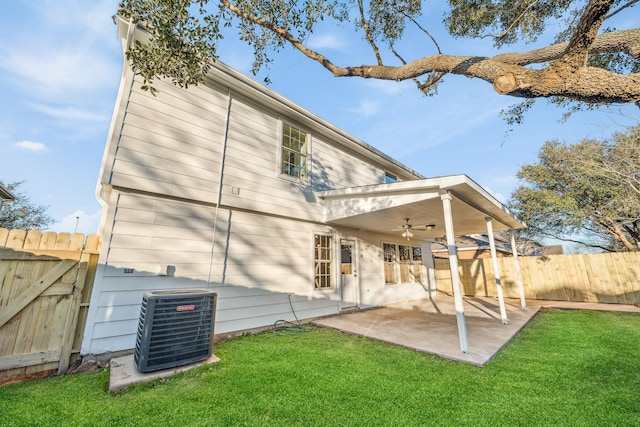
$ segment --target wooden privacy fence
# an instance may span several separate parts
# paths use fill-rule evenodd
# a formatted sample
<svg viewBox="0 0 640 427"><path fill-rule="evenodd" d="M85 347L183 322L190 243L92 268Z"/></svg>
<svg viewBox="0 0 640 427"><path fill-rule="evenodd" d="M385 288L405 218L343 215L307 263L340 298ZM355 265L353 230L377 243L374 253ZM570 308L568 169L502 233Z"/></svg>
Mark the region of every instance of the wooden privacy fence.
<svg viewBox="0 0 640 427"><path fill-rule="evenodd" d="M62 375L78 357L99 254L100 236L78 234L0 229L0 384L19 378L35 377L54 372Z"/></svg>
<svg viewBox="0 0 640 427"><path fill-rule="evenodd" d="M640 304L640 252L612 253L569 255L556 255L537 257L518 257L520 265L526 298L568 301L631 304ZM475 259L471 260L459 260L459 268L463 293L468 296L497 296L495 280L491 259ZM515 265L512 257L497 258L505 297L519 298ZM436 280L439 291L452 292L451 278L448 259L436 259Z"/></svg>

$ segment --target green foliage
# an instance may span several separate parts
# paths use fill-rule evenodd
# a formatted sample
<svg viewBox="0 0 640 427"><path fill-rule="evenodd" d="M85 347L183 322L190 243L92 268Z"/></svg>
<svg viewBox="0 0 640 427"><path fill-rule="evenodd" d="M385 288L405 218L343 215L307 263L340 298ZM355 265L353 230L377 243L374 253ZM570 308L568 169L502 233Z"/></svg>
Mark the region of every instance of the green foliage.
<svg viewBox="0 0 640 427"><path fill-rule="evenodd" d="M18 191L23 182L16 182L6 185L1 182L0 183L6 188L15 196L15 200L4 202L0 211L0 228L15 229L22 229L26 230L33 229L43 230L56 221L47 214L47 206L32 204L28 196Z"/></svg>
<svg viewBox="0 0 640 427"><path fill-rule="evenodd" d="M276 1L224 0L213 2L206 0L121 0L117 14L133 23L139 23L148 31L149 39L132 43L126 54L137 73L145 79L145 88L153 90L152 82L155 77L166 77L181 86L202 83L226 28L235 28L241 40L254 49L253 73L270 64L273 54L288 46L321 65L336 76L355 76L388 80L413 80L420 91L431 96L448 73L482 80L492 84L499 80L499 93L526 99L545 97L562 108L568 101L571 108L633 102L640 100L640 85L629 75L640 68L640 60L635 53L637 32L631 29L625 31L603 30L615 34L598 45L589 34L599 32L606 12L611 16L629 12L636 2L620 0L603 1L539 0L524 1L450 0L444 19L448 32L455 38L487 38L497 49L520 42L533 42L552 28L557 28L556 42L574 40L572 52L557 46L547 46L527 52L510 52L488 58L470 52L466 55L451 55L441 49L434 35L441 23L423 15L427 2L416 0L280 0ZM338 65L325 53L316 51L304 44L322 21L332 21L337 27L347 23L355 27L357 42L366 41L375 60L369 65L354 64ZM603 87L602 69L608 71L609 87ZM512 115L522 114L529 106L512 108ZM522 116L507 118L513 123L520 121ZM586 78L575 73L575 68L581 68ZM353 56L360 62L362 51ZM519 75L518 81L512 82L512 75ZM411 57L400 51L401 44ZM571 72L558 72L566 68Z"/></svg>
<svg viewBox="0 0 640 427"><path fill-rule="evenodd" d="M194 0L178 2L163 0L125 0L120 3L118 11L121 17L134 22L143 22L153 33L150 43L135 42L126 52L127 59L133 63L137 73L143 77L145 82L144 89L152 89L153 80L158 77L168 77L174 84L184 87L202 82L209 68L209 61L215 59L216 46L221 36L218 25L218 16L206 13L204 6L208 1ZM199 16L192 15L192 9L198 5Z"/></svg>
<svg viewBox="0 0 640 427"><path fill-rule="evenodd" d="M491 33L495 34L494 43L496 47L521 41L534 42L542 35L550 21L556 20L568 12L573 1L569 0L528 1L508 0L499 1L485 0L477 1L461 0L449 0L451 10L445 19L451 34L458 37L482 37ZM579 2L581 8L585 7L583 2Z"/></svg>
<svg viewBox="0 0 640 427"><path fill-rule="evenodd" d="M422 8L422 2L414 0L373 0L369 2L369 20L368 25L374 39L379 38L391 44L401 39L404 33L408 19L412 19L420 15Z"/></svg>
<svg viewBox="0 0 640 427"><path fill-rule="evenodd" d="M327 329L313 329L297 336L266 333L217 344L214 350L222 361L112 395L107 392L108 370L102 370L0 387L0 426L42 425L141 426L174 425L203 426L370 426L532 425L606 425L635 426L640 416L640 405L637 398L640 382L636 351L640 344L640 316L629 314L549 311L541 313L493 360L482 369Z"/></svg>
<svg viewBox="0 0 640 427"><path fill-rule="evenodd" d="M540 150L537 163L524 165L517 175L524 183L512 193L511 209L529 225L528 234L533 237L550 237L573 240L583 244L611 251L624 250L638 250L640 243L640 125L616 134L608 141L585 140L576 144L565 144L555 141L546 142ZM577 240L571 235L584 235L585 239Z"/></svg>

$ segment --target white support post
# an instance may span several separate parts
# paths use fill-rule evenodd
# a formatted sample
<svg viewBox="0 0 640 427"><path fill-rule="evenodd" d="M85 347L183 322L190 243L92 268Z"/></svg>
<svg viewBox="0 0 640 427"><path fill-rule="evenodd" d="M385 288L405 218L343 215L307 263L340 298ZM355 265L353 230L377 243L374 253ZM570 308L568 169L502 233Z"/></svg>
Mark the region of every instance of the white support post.
<svg viewBox="0 0 640 427"><path fill-rule="evenodd" d="M435 268L432 251L431 245L431 241L423 241L421 245L422 256L423 270L423 282L427 282L426 283L428 291L428 295L430 299L437 294L437 284L435 276Z"/></svg>
<svg viewBox="0 0 640 427"><path fill-rule="evenodd" d="M455 242L455 238L451 205L452 196L448 193L442 193L441 198L443 205L446 237L449 256L449 260L454 298L455 307L460 346L463 353L469 353L469 347L466 323L464 312L464 305L461 286L458 264L457 249Z"/></svg>
<svg viewBox="0 0 640 427"><path fill-rule="evenodd" d="M501 280L501 276L498 263L492 224L492 217L485 217L490 246L491 258L492 258L493 268L496 285L502 322L505 326L508 322L504 300L502 287Z"/></svg>
<svg viewBox="0 0 640 427"><path fill-rule="evenodd" d="M527 308L526 305L523 282L518 256L515 237L514 230L510 230L510 235L513 257L515 266L516 274L516 278L519 290L520 297L521 303L521 307L524 312Z"/></svg>

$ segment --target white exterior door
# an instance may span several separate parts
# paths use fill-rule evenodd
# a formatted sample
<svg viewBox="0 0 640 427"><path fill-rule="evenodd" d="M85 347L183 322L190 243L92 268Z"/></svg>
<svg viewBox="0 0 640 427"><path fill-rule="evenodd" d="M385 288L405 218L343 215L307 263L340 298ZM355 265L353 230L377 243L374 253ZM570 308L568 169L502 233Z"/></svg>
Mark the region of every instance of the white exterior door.
<svg viewBox="0 0 640 427"><path fill-rule="evenodd" d="M358 258L356 254L356 242L353 240L347 240L343 239L340 243L341 271L341 308L356 306L358 303L358 288L359 284L358 279Z"/></svg>

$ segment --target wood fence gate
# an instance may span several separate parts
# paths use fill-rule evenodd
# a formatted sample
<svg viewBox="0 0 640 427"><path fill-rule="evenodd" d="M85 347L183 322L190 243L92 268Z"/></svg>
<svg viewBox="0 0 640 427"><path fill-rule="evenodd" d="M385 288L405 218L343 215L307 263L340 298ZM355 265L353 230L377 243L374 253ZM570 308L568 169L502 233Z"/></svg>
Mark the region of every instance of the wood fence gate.
<svg viewBox="0 0 640 427"><path fill-rule="evenodd" d="M98 257L101 237L93 235L17 230L0 229L0 384L20 379L47 375L52 373L65 374L72 363L78 359Z"/></svg>

